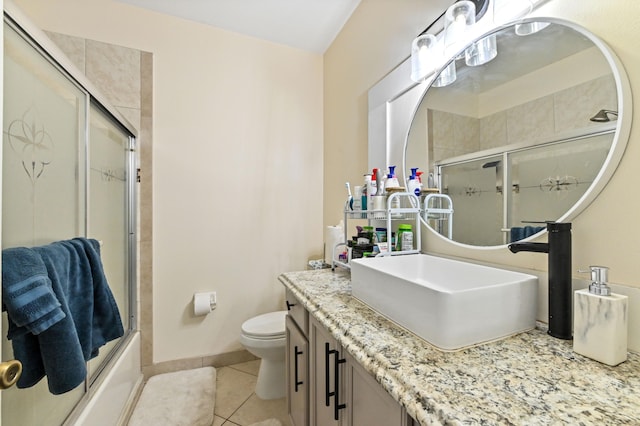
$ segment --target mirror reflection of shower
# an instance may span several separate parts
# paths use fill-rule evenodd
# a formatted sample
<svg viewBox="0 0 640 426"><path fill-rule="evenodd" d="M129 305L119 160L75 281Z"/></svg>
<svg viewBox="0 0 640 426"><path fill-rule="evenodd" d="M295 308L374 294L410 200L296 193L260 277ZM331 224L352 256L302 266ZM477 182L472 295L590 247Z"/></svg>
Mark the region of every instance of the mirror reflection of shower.
<svg viewBox="0 0 640 426"><path fill-rule="evenodd" d="M594 116L590 118L590 121L595 122L609 122L613 120L609 117L611 116L615 116L614 120L617 120L618 114L618 112L616 111L602 109L602 110L598 111Z"/></svg>

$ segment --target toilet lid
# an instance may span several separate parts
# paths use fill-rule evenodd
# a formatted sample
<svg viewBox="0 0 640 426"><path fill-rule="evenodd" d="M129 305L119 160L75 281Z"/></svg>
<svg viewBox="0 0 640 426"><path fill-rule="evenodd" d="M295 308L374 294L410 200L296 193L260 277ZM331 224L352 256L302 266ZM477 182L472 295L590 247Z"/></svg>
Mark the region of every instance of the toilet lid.
<svg viewBox="0 0 640 426"><path fill-rule="evenodd" d="M285 318L287 314L287 311L278 311L257 316L246 321L242 325L242 331L245 335L250 336L263 338L268 337L281 336L285 334Z"/></svg>

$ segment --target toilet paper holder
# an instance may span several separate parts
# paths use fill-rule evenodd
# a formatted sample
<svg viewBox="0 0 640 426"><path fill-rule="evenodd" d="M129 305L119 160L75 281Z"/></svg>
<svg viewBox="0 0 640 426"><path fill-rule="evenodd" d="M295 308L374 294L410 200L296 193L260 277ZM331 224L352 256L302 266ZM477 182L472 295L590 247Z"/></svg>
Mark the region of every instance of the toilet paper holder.
<svg viewBox="0 0 640 426"><path fill-rule="evenodd" d="M198 316L207 315L217 307L217 297L216 292L201 292L199 293L194 293L193 299L194 315Z"/></svg>

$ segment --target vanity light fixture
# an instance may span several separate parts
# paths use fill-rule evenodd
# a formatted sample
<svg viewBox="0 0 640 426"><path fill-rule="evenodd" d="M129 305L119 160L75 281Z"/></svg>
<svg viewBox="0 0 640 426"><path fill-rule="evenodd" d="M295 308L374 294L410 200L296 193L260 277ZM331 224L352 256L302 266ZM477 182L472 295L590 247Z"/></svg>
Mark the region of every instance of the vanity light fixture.
<svg viewBox="0 0 640 426"><path fill-rule="evenodd" d="M464 35L467 31L476 21L476 3L480 2L481 11L484 15L489 0L479 0L473 1L461 0L450 6L443 15L445 20L445 27L441 34L440 39L434 35L426 33L433 24L429 27L412 42L411 55L411 63L412 67L411 76L412 80L419 83L429 77L442 62L458 52L465 40ZM433 86L443 87L452 83L456 80L455 60L440 75ZM464 58L464 52L459 55Z"/></svg>
<svg viewBox="0 0 640 426"><path fill-rule="evenodd" d="M425 34L433 24L412 42L411 57L412 70L411 75L412 80L416 82L423 82L441 63L456 54L458 59L464 58L468 64L479 65L493 59L497 53L495 46L495 37L491 39L484 39L473 45L469 54L460 51L467 41L465 36L478 19L484 15L488 8L489 0L458 0L444 12L444 28L439 38L433 35ZM437 87L442 87L453 83L456 79L456 68L455 61L452 61L433 84ZM470 59L466 59L468 55Z"/></svg>
<svg viewBox="0 0 640 426"><path fill-rule="evenodd" d="M444 87L454 82L457 78L455 60L464 58L467 66L479 66L487 63L497 56L497 43L495 33L477 41L461 52L462 48L468 43L469 34L478 21L485 15L490 16L482 22L492 22L496 26L500 26L523 17L531 12L533 8L545 0L458 0L444 12L444 29L438 36L426 37L426 33L435 23L431 24L428 28L413 41L411 50L412 80L418 83L425 81L443 62L457 55L433 83L433 87ZM516 25L516 33L522 36L529 35L544 29L549 23L535 22L525 22Z"/></svg>
<svg viewBox="0 0 640 426"><path fill-rule="evenodd" d="M619 112L615 111L602 109L603 110L598 111L594 116L590 118L590 121L595 122L609 122L613 120L608 116L610 115L615 116L617 121L618 113Z"/></svg>
<svg viewBox="0 0 640 426"><path fill-rule="evenodd" d="M444 87L453 83L457 77L455 59L460 59L465 57L465 53L459 51L465 45L465 35L476 22L476 9L475 5L472 1L464 0L455 3L447 9L445 13L444 36L444 46L443 53L445 58L452 57L454 54L458 56L442 71L433 85L435 87Z"/></svg>

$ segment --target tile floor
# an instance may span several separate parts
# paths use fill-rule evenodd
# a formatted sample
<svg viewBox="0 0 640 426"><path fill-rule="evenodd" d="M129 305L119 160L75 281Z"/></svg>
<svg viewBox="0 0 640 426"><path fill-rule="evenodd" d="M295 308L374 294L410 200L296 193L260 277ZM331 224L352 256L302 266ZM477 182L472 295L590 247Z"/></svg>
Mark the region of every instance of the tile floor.
<svg viewBox="0 0 640 426"><path fill-rule="evenodd" d="M286 410L286 399L268 400L260 400L254 392L260 361L256 360L248 362L217 368L217 381L216 396L213 426L245 426L271 418L279 419L284 426L291 426Z"/></svg>

